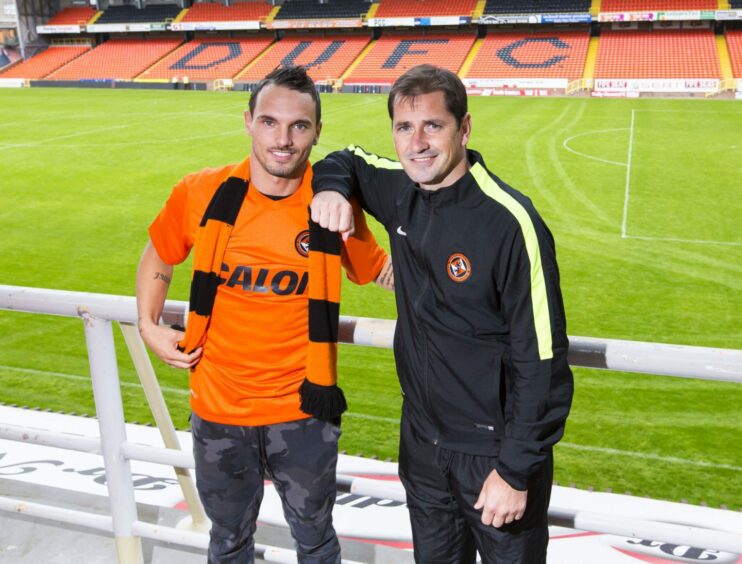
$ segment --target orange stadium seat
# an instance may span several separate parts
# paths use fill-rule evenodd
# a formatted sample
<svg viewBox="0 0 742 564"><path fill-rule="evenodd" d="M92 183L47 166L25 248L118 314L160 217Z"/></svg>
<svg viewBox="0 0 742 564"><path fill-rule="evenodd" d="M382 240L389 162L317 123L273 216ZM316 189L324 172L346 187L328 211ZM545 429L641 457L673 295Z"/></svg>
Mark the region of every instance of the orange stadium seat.
<svg viewBox="0 0 742 564"><path fill-rule="evenodd" d="M735 78L742 78L742 30L728 30L726 33L726 38L732 67L732 71Z"/></svg>
<svg viewBox="0 0 742 564"><path fill-rule="evenodd" d="M470 16L476 6L477 0L382 0L376 12L374 17L378 18L401 17L418 17L424 14L426 16Z"/></svg>
<svg viewBox="0 0 742 564"><path fill-rule="evenodd" d="M93 17L97 12L96 10L88 6L68 6L56 14L47 21L45 25L77 25L83 23L85 23Z"/></svg>
<svg viewBox="0 0 742 564"><path fill-rule="evenodd" d="M339 79L345 71L370 41L370 37L366 35L301 36L287 36L272 46L269 52L237 79L241 81L253 82L261 79L272 70L280 66L284 66L293 64L304 65L312 79L316 81Z"/></svg>
<svg viewBox="0 0 742 564"><path fill-rule="evenodd" d="M577 79L583 75L589 41L589 32L568 32L562 31L529 33L521 32L490 32L484 40L482 45L465 77L467 78L560 78Z"/></svg>
<svg viewBox="0 0 742 564"><path fill-rule="evenodd" d="M143 73L139 78L148 79L181 79L186 77L190 80L211 80L232 78L259 54L272 43L272 37L236 38L227 38L211 37L207 38L196 39L183 45L168 55L161 61Z"/></svg>
<svg viewBox="0 0 742 564"><path fill-rule="evenodd" d="M375 44L367 55L345 80L346 83L391 83L408 69L419 64L433 62L456 73L460 69L475 39L474 34L436 33L424 35L420 34L398 34L392 33L383 35Z"/></svg>
<svg viewBox="0 0 742 564"><path fill-rule="evenodd" d="M268 16L272 8L270 4L263 2L240 2L227 6L213 2L201 2L193 5L182 21L187 22L240 21L256 21Z"/></svg>
<svg viewBox="0 0 742 564"><path fill-rule="evenodd" d="M10 78L39 79L43 78L84 53L91 49L87 46L74 45L76 46L53 46L38 54L14 66L0 74L0 78Z"/></svg>
<svg viewBox="0 0 742 564"><path fill-rule="evenodd" d="M718 0L601 0L601 12L627 12L668 11L691 10L716 10L718 7Z"/></svg>
<svg viewBox="0 0 742 564"><path fill-rule="evenodd" d="M110 79L131 79L142 73L146 69L181 44L182 40L178 38L134 39L111 39L47 77L53 80Z"/></svg>
<svg viewBox="0 0 742 564"><path fill-rule="evenodd" d="M595 71L595 79L622 78L626 79L659 78L675 79L680 78L719 78L721 73L714 33L709 30L665 30L643 31L614 31L606 30L601 34Z"/></svg>

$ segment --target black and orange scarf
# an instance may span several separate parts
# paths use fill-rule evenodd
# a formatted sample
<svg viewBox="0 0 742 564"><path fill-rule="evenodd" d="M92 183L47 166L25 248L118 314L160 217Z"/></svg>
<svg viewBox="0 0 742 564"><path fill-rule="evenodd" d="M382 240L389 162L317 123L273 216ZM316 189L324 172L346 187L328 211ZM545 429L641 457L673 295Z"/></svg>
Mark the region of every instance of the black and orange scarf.
<svg viewBox="0 0 742 564"><path fill-rule="evenodd" d="M309 343L305 379L300 388L301 410L314 417L326 421L337 421L347 407L343 392L337 385L337 351L341 274L341 249L340 236L321 227L309 219L309 254L308 313ZM217 292L222 262L232 230L249 187L249 179L231 175L219 186L207 207L196 234L188 317L185 334L178 346L188 354L204 344Z"/></svg>

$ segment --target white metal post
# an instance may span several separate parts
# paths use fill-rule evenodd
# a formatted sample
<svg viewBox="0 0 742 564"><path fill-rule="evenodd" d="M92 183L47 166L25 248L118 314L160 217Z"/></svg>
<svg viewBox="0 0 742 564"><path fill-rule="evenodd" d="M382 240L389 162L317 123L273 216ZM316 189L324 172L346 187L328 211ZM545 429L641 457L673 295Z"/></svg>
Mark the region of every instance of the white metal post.
<svg viewBox="0 0 742 564"><path fill-rule="evenodd" d="M82 314L91 373L91 377L100 431L102 452L106 471L106 477L118 562L122 564L144 564L140 538L133 535L132 526L137 519L137 511L133 483L129 461L124 457L121 447L126 441L126 431L114 342L111 322L86 314Z"/></svg>
<svg viewBox="0 0 742 564"><path fill-rule="evenodd" d="M120 323L121 329L152 413L165 445L169 449L181 450L181 446L151 362L144 344L135 325L128 323ZM190 518L179 523L179 527L207 533L212 525L206 516L190 473L186 468L175 467L174 469L190 512Z"/></svg>

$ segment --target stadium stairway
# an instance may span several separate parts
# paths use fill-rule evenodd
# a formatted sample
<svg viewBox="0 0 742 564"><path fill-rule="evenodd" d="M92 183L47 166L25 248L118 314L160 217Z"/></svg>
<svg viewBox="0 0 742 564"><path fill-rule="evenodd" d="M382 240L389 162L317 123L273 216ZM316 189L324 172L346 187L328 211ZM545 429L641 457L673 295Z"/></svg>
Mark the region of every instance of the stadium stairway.
<svg viewBox="0 0 742 564"><path fill-rule="evenodd" d="M719 56L719 60L722 78L725 81L734 79L731 60L726 38L723 34L717 34L716 39L717 51Z"/></svg>
<svg viewBox="0 0 742 564"><path fill-rule="evenodd" d="M95 23L101 18L104 13L104 11L100 10L87 22L87 26Z"/></svg>
<svg viewBox="0 0 742 564"><path fill-rule="evenodd" d="M481 48L485 39L479 38L475 40L475 41L465 59L458 73L459 77L465 77L470 68L474 62L478 53Z"/></svg>
<svg viewBox="0 0 742 564"><path fill-rule="evenodd" d="M183 20L184 17L188 14L189 10L188 8L183 8L185 9L181 10L179 14L174 18L173 23L177 23Z"/></svg>
<svg viewBox="0 0 742 564"><path fill-rule="evenodd" d="M601 9L601 0L592 0L590 11L591 16L597 18L600 13Z"/></svg>
<svg viewBox="0 0 742 564"><path fill-rule="evenodd" d="M371 40L365 48L361 52L340 77L340 84L354 71L354 69L358 66L374 47L378 40Z"/></svg>
<svg viewBox="0 0 742 564"><path fill-rule="evenodd" d="M482 16L486 5L486 0L477 0L476 5L472 13L472 19L475 21Z"/></svg>
<svg viewBox="0 0 742 564"><path fill-rule="evenodd" d="M270 22L274 20L279 11L280 11L281 7L282 6L278 5L274 7L273 7L270 12L266 18L265 22Z"/></svg>
<svg viewBox="0 0 742 564"><path fill-rule="evenodd" d="M583 80L587 81L591 81L594 77L599 45L599 37L595 36L596 37L591 37L589 42L583 75Z"/></svg>

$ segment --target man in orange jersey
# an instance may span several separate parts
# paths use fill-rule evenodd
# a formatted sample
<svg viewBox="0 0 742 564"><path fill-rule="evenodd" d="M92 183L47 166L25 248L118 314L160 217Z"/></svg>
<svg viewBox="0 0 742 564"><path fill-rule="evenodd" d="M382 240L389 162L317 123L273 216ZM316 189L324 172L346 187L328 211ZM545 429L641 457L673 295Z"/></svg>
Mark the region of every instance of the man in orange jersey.
<svg viewBox="0 0 742 564"><path fill-rule="evenodd" d="M270 476L279 494L296 545L299 563L340 563L340 547L331 521L336 489L335 471L341 407L316 412L304 403L308 392L337 392L332 381L311 382L312 367L328 362L330 373L335 370L332 350L314 362L311 353L328 345L332 333L312 325L312 310L332 311L337 318L337 304L311 287L316 274L309 251L308 206L312 196L309 156L322 128L319 95L303 67L290 67L274 71L258 84L250 99L244 122L252 141L251 155L241 163L188 175L176 185L168 201L149 229L150 237L137 271L137 297L140 334L152 351L170 366L190 369L192 424L197 487L212 525L208 562L221 564L253 562L255 525L263 493L264 472ZM349 278L358 284L389 277L392 265L366 228L341 244L337 235L331 234L339 251L328 262L343 263ZM194 247L194 262L190 312L186 333L158 324L175 264L183 262ZM340 278L322 275L323 282Z"/></svg>

